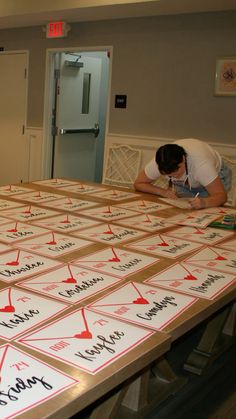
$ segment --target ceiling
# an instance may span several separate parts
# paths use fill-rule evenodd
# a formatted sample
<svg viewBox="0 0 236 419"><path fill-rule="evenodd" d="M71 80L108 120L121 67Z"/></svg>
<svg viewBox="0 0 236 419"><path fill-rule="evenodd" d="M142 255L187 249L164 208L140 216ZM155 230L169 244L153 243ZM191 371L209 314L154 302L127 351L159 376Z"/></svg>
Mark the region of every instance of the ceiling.
<svg viewBox="0 0 236 419"><path fill-rule="evenodd" d="M236 10L236 0L76 0L53 0L55 1L41 0L39 2L35 0L0 0L0 29L42 25L44 25L50 21L63 20L70 22L92 21L123 18L177 14Z"/></svg>

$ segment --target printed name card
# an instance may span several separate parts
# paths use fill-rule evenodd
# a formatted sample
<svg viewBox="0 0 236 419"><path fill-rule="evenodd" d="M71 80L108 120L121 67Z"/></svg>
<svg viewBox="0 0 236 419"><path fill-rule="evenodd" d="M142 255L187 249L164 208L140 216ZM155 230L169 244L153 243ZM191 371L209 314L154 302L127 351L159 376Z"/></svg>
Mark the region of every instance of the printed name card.
<svg viewBox="0 0 236 419"><path fill-rule="evenodd" d="M89 210L85 210L83 211L83 215L85 215L99 219L103 221L108 221L119 220L119 219L131 216L135 214L134 211L113 206L105 206Z"/></svg>
<svg viewBox="0 0 236 419"><path fill-rule="evenodd" d="M6 252L6 251L10 249L11 248L7 245L2 243L0 243L0 253Z"/></svg>
<svg viewBox="0 0 236 419"><path fill-rule="evenodd" d="M131 244L127 244L127 247L138 250L152 253L155 255L171 258L176 258L194 250L199 249L202 245L197 243L179 239L165 235L156 235L149 237L145 239L139 240Z"/></svg>
<svg viewBox="0 0 236 419"><path fill-rule="evenodd" d="M0 225L4 224L10 221L12 220L6 217L2 217L0 214Z"/></svg>
<svg viewBox="0 0 236 419"><path fill-rule="evenodd" d="M152 285L190 294L200 298L213 299L233 283L236 279L235 275L224 273L222 273L205 268L195 267L185 263L177 263L153 276L145 282Z"/></svg>
<svg viewBox="0 0 236 419"><path fill-rule="evenodd" d="M185 209L191 209L191 206L189 202L190 198L189 198L183 197L185 198L170 199L172 198L159 198L161 201L165 202L170 205L178 208Z"/></svg>
<svg viewBox="0 0 236 419"><path fill-rule="evenodd" d="M25 238L37 236L45 232L45 229L40 227L34 226L16 221L10 221L10 222L3 225L0 225L0 240L6 243L14 243Z"/></svg>
<svg viewBox="0 0 236 419"><path fill-rule="evenodd" d="M204 229L196 227L183 226L174 230L168 231L167 235L185 240L188 240L208 245L213 245L227 238L231 237L235 234L234 233L230 231L217 228L206 228Z"/></svg>
<svg viewBox="0 0 236 419"><path fill-rule="evenodd" d="M161 230L171 226L173 225L167 222L165 218L160 217L148 214L141 214L139 215L135 215L135 216L124 219L118 220L117 223L131 227L138 227L138 228L148 232L152 232Z"/></svg>
<svg viewBox="0 0 236 419"><path fill-rule="evenodd" d="M57 211L46 209L47 208L38 207L30 205L26 205L19 208L14 209L10 210L5 210L1 212L2 215L22 222L30 221L38 219L55 215L59 214L59 212Z"/></svg>
<svg viewBox="0 0 236 419"><path fill-rule="evenodd" d="M10 287L0 291L0 311L1 315L0 324L0 337L9 340L13 339L30 329L38 325L65 310L69 306L64 303L33 294L25 290L21 290Z"/></svg>
<svg viewBox="0 0 236 419"><path fill-rule="evenodd" d="M42 219L35 222L34 224L50 230L53 230L64 233L71 232L100 224L100 221L95 221L95 220L77 216L73 214L64 214L56 216Z"/></svg>
<svg viewBox="0 0 236 419"><path fill-rule="evenodd" d="M95 313L85 309L81 309L69 314L58 320L20 339L19 342L29 347L45 353L53 358L74 366L93 374L99 371L151 336L152 332L124 322L101 315Z"/></svg>
<svg viewBox="0 0 236 419"><path fill-rule="evenodd" d="M26 252L22 250L16 249L0 255L0 279L5 282L10 283L17 280L21 280L29 277L29 276L41 273L53 268L58 267L62 265L62 263L33 253Z"/></svg>
<svg viewBox="0 0 236 419"><path fill-rule="evenodd" d="M0 199L0 210L16 208L22 206L22 204L18 202L14 201L4 200L5 199Z"/></svg>
<svg viewBox="0 0 236 419"><path fill-rule="evenodd" d="M137 200L128 203L120 204L119 205L120 208L124 208L143 213L147 213L155 211L162 210L169 208L170 208L170 205L161 203L159 202L143 200Z"/></svg>
<svg viewBox="0 0 236 419"><path fill-rule="evenodd" d="M35 190L21 186L13 185L5 185L0 187L0 195L10 196L13 195L26 192L31 192Z"/></svg>
<svg viewBox="0 0 236 419"><path fill-rule="evenodd" d="M23 241L17 243L17 247L27 251L37 252L37 253L54 258L65 254L85 247L91 245L91 242L87 241L87 240L69 236L63 235L59 233L55 232L49 232L39 236L30 239L26 239Z"/></svg>
<svg viewBox="0 0 236 419"><path fill-rule="evenodd" d="M194 297L181 294L168 290L159 289L148 285L132 282L126 284L88 306L88 308L93 310L101 314L105 314L117 317L144 326L157 330L161 330L165 327L179 315L193 304L196 300Z"/></svg>
<svg viewBox="0 0 236 419"><path fill-rule="evenodd" d="M138 230L127 227L121 227L111 224L103 224L98 226L94 226L88 229L84 229L81 233L81 231L73 233L73 235L90 239L96 241L106 243L111 245L119 243L139 237L144 235L144 233Z"/></svg>
<svg viewBox="0 0 236 419"><path fill-rule="evenodd" d="M94 185L88 185L81 183L77 183L77 184L60 188L60 190L66 190L64 191L80 194L93 194L102 191L106 190L104 189L106 188Z"/></svg>
<svg viewBox="0 0 236 419"><path fill-rule="evenodd" d="M61 195L43 191L33 191L35 192L21 194L17 195L17 198L21 200L39 204L42 203L48 202L49 201L58 199L62 197Z"/></svg>
<svg viewBox="0 0 236 419"><path fill-rule="evenodd" d="M121 278L125 278L129 275L133 274L150 266L160 261L156 258L136 253L129 251L111 247L88 255L84 257L77 259L73 262L77 265L94 270L97 272L107 273Z"/></svg>
<svg viewBox="0 0 236 419"><path fill-rule="evenodd" d="M50 366L36 358L11 345L7 344L0 347L0 396L1 418L14 418L19 415L59 394L63 391L78 383L78 381L62 372Z"/></svg>
<svg viewBox="0 0 236 419"><path fill-rule="evenodd" d="M220 206L222 207L214 207L206 208L201 210L202 213L216 214L220 217L224 215L230 214L234 214L235 212L235 208L229 207L224 207Z"/></svg>
<svg viewBox="0 0 236 419"><path fill-rule="evenodd" d="M38 184L44 186L56 188L59 188L67 186L75 185L78 183L75 181L65 179L57 178L53 178L55 179L50 179L35 181L31 183L35 184L33 183Z"/></svg>
<svg viewBox="0 0 236 419"><path fill-rule="evenodd" d="M102 192L98 192L100 193L96 196L103 198L116 201L117 200L122 200L131 198L135 198L139 196L137 193L135 193L128 191L124 191L116 189L111 189L107 190L107 189Z"/></svg>
<svg viewBox="0 0 236 419"><path fill-rule="evenodd" d="M211 213L206 213L200 210L201 211L196 211L189 213L181 213L174 216L168 218L168 222L171 223L179 225L184 225L201 228L205 228L212 222L219 218L219 214Z"/></svg>
<svg viewBox="0 0 236 419"><path fill-rule="evenodd" d="M236 249L236 238L231 239L233 240L227 240L226 242L222 243L221 242L218 246L221 248L230 250L235 251Z"/></svg>
<svg viewBox="0 0 236 419"><path fill-rule="evenodd" d="M214 247L206 247L201 250L185 260L185 262L192 264L196 266L203 267L215 270L232 274L236 275L236 256L235 251L230 251Z"/></svg>
<svg viewBox="0 0 236 419"><path fill-rule="evenodd" d="M27 280L17 284L17 285L27 289L51 296L72 304L79 302L99 292L116 284L120 279L113 276L95 272L87 269L76 266L72 264L68 264L46 273L35 276Z"/></svg>
<svg viewBox="0 0 236 419"><path fill-rule="evenodd" d="M47 202L46 204L49 208L50 207L56 208L60 210L71 211L78 211L85 208L89 208L93 207L98 204L97 203L89 201L77 199L77 198L66 197L59 200Z"/></svg>

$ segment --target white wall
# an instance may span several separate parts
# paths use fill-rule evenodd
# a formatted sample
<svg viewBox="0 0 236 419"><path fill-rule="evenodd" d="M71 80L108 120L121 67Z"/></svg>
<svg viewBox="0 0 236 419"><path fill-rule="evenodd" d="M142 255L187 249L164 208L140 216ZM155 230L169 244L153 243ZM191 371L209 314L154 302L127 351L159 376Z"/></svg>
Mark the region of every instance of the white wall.
<svg viewBox="0 0 236 419"><path fill-rule="evenodd" d="M236 97L214 97L215 71L216 61L218 57L235 55L236 23L236 11L225 12L153 17L83 23L73 23L67 38L54 40L46 39L42 27L0 30L1 44L5 49L30 49L29 78L28 126L43 126L44 84L46 48L108 46L113 46L109 132L121 135L166 138L195 137L219 143L233 144L235 140L235 113ZM128 94L127 109L118 109L114 107L115 94Z"/></svg>

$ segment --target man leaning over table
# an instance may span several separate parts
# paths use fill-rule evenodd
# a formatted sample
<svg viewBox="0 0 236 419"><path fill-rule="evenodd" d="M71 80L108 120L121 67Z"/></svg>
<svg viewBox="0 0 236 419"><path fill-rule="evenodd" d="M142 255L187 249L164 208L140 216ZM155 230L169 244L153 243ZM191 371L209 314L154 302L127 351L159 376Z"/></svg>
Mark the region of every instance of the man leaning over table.
<svg viewBox="0 0 236 419"><path fill-rule="evenodd" d="M156 195L167 198L176 199L179 197L189 197L189 204L194 209L198 209L221 206L227 201L227 192L231 187L231 181L232 175L231 170L225 163L219 153L206 143L200 140L194 139L182 139L166 144L157 149L156 154L152 159L139 174L134 183L135 190ZM162 175L166 176L169 181L167 189L154 184L154 182Z"/></svg>

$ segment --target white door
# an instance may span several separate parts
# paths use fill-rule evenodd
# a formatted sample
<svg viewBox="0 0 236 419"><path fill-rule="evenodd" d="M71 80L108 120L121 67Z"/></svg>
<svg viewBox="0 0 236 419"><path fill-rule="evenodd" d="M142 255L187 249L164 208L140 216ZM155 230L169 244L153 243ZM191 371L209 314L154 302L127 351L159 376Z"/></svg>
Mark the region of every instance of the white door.
<svg viewBox="0 0 236 419"><path fill-rule="evenodd" d="M53 176L95 181L97 150L100 140L99 133L97 127L99 123L99 114L102 62L101 58L96 58L85 54L73 53L62 53L61 58L59 83L57 87L56 112L56 118L57 134L55 138L54 165Z"/></svg>
<svg viewBox="0 0 236 419"><path fill-rule="evenodd" d="M26 74L28 63L28 56L26 52L18 53L0 53L0 127L1 131L0 142L1 168L0 166L0 185L10 184L24 182L28 182L29 162L29 144L24 133L24 129L26 118L27 88L27 81Z"/></svg>

